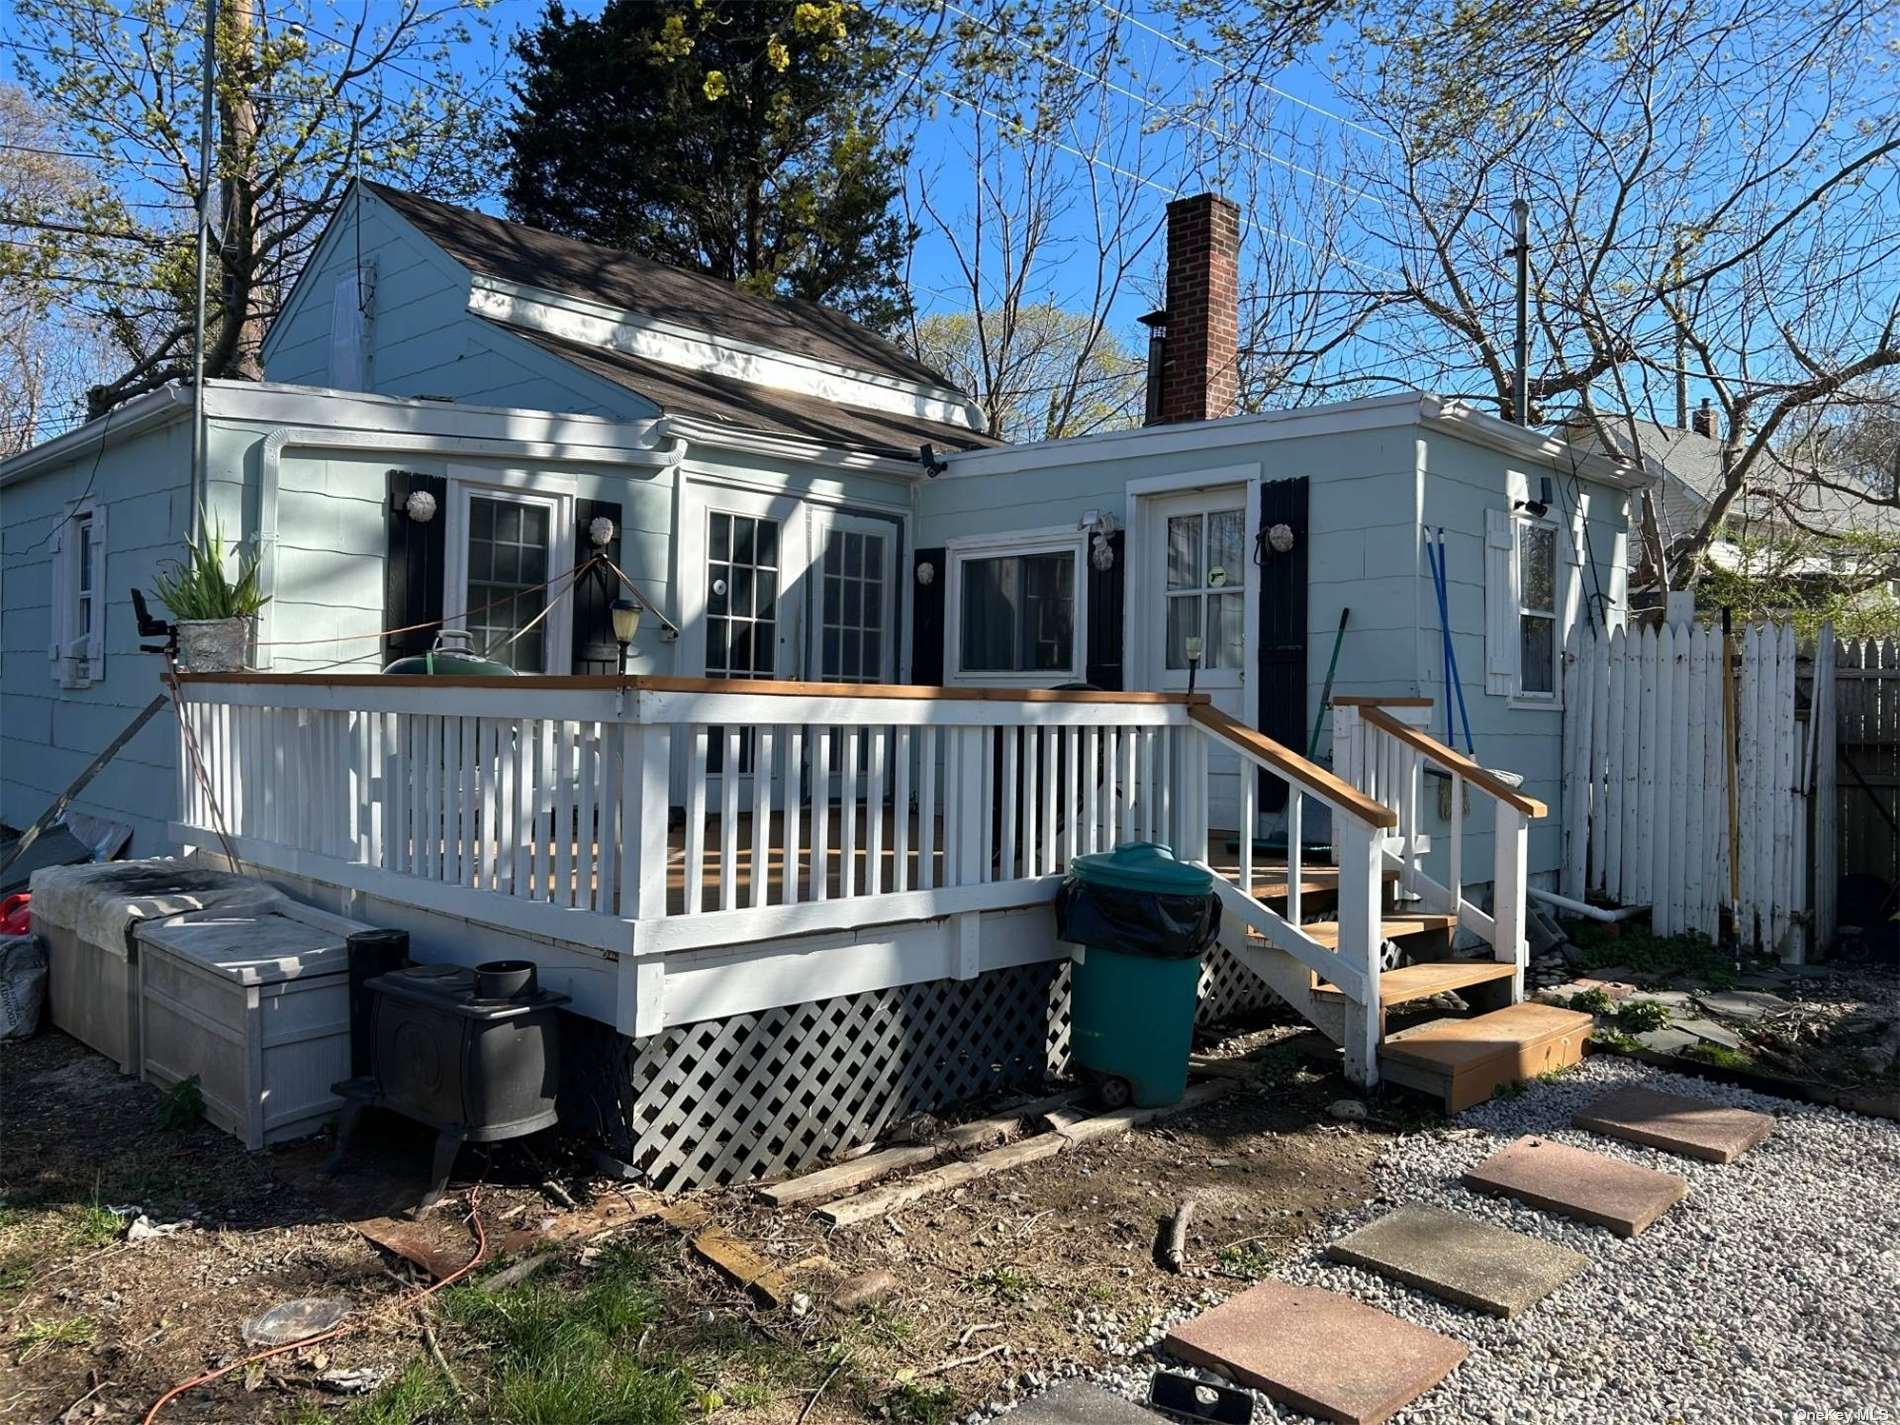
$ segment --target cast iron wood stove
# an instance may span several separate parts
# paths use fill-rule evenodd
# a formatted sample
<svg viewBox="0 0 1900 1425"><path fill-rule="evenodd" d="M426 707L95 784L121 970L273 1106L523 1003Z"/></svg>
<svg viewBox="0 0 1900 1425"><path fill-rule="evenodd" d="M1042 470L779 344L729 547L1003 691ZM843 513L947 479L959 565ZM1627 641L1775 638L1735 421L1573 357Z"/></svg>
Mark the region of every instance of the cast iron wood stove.
<svg viewBox="0 0 1900 1425"><path fill-rule="evenodd" d="M559 1009L568 996L539 990L534 964L526 961L494 961L469 969L447 965L415 965L370 978L363 987L370 995L370 1072L333 1086L344 1101L332 1167L340 1163L365 1108L382 1107L435 1129L437 1136L431 1186L421 1203L426 1207L441 1198L462 1144L495 1142L535 1132L556 1124L559 1076Z"/></svg>

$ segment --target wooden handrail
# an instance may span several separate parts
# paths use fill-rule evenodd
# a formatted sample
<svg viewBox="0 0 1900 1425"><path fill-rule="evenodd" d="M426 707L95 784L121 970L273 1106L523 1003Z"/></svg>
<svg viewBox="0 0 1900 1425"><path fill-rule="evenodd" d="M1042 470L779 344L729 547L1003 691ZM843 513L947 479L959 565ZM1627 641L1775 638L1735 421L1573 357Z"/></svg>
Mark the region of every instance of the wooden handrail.
<svg viewBox="0 0 1900 1425"><path fill-rule="evenodd" d="M1189 717L1240 749L1272 767L1279 774L1367 824L1380 827L1396 826L1397 814L1341 778L1272 739L1202 702L1189 707Z"/></svg>
<svg viewBox="0 0 1900 1425"><path fill-rule="evenodd" d="M1330 700L1330 705L1336 707L1431 707L1434 700L1428 697L1407 696L1342 695L1335 694Z"/></svg>
<svg viewBox="0 0 1900 1425"><path fill-rule="evenodd" d="M1462 777L1470 785L1534 819L1546 817L1548 807L1537 799L1526 796L1466 756L1426 735L1418 729L1401 722L1376 707L1366 706L1359 710L1362 719Z"/></svg>
<svg viewBox="0 0 1900 1425"><path fill-rule="evenodd" d="M651 691L668 693L938 701L1200 706L1210 701L1206 693L1047 689L972 686L894 685L773 680L695 678L648 675L524 675L509 677L404 674L206 673L179 673L182 685L311 686L382 688L479 688L493 690Z"/></svg>

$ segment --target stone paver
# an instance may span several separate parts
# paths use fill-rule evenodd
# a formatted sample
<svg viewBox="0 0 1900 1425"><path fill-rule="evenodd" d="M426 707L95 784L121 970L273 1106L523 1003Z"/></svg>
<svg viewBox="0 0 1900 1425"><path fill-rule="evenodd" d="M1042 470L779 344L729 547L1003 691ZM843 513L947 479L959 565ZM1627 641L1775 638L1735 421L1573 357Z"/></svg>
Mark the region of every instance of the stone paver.
<svg viewBox="0 0 1900 1425"><path fill-rule="evenodd" d="M1715 1163L1730 1163L1769 1136L1775 1122L1770 1115L1743 1109L1724 1107L1693 1098L1632 1086L1615 1091L1587 1105L1572 1118L1575 1127Z"/></svg>
<svg viewBox="0 0 1900 1425"><path fill-rule="evenodd" d="M1622 1237L1636 1237L1687 1193L1688 1183L1678 1175L1663 1173L1530 1134L1515 1141L1463 1174L1463 1183L1472 1190L1513 1196L1533 1206L1601 1226Z"/></svg>
<svg viewBox="0 0 1900 1425"><path fill-rule="evenodd" d="M1683 1018L1675 1021L1675 1027L1692 1034L1703 1040L1736 1050L1745 1049L1745 1041L1733 1031L1715 1021L1704 1018Z"/></svg>
<svg viewBox="0 0 1900 1425"><path fill-rule="evenodd" d="M1206 1367L1215 1368L1297 1410L1345 1425L1377 1425L1439 1382L1468 1352L1461 1342L1407 1322L1335 1292L1269 1280L1172 1329L1163 1346L1170 1354Z"/></svg>
<svg viewBox="0 0 1900 1425"><path fill-rule="evenodd" d="M1405 1206L1332 1244L1327 1252L1334 1259L1394 1278L1456 1304L1508 1318L1526 1310L1589 1265L1589 1259L1565 1247L1491 1225L1437 1207Z"/></svg>
<svg viewBox="0 0 1900 1425"><path fill-rule="evenodd" d="M1756 990L1739 989L1723 991L1699 991L1694 997L1706 1010L1736 1019L1753 1020L1788 1010L1791 1002L1776 995Z"/></svg>
<svg viewBox="0 0 1900 1425"><path fill-rule="evenodd" d="M1019 1425L1159 1425L1164 1418L1094 1384L1079 1379L1064 1382L1041 1394L1030 1398L1005 1413L1005 1417Z"/></svg>
<svg viewBox="0 0 1900 1425"><path fill-rule="evenodd" d="M1704 1042L1695 1035L1673 1027L1665 1027L1660 1029L1642 1033L1634 1036L1644 1048L1656 1053L1675 1054Z"/></svg>

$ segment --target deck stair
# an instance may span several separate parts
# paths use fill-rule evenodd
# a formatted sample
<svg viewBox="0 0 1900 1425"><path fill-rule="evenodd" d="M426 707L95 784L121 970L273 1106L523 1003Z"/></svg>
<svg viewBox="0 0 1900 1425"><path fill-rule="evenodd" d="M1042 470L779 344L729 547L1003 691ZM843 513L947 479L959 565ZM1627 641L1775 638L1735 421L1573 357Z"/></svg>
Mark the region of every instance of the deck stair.
<svg viewBox="0 0 1900 1425"><path fill-rule="evenodd" d="M1542 803L1424 732L1431 706L1416 699L1394 705L1348 698L1335 700L1334 774L1223 720L1196 714L1228 747L1289 783L1288 859L1255 865L1248 849L1217 834L1213 843L1240 850L1212 868L1224 875L1222 941L1228 951L1345 1051L1348 1077L1369 1085L1382 1078L1439 1096L1453 1112L1487 1099L1499 1086L1577 1062L1592 1025L1589 1015L1524 1002L1528 822L1547 814ZM1455 817L1434 846L1422 829L1423 772L1429 766L1452 781L1454 807L1488 798L1494 811L1491 866L1469 877L1463 861L1464 816ZM1312 869L1302 864L1298 806L1308 796L1330 807L1338 867ZM1386 1010L1454 992L1478 1013L1389 1030ZM1489 909L1467 897L1466 889L1488 878L1492 891ZM1242 777L1241 825L1253 825L1252 802ZM1396 945L1411 963L1385 969L1387 945Z"/></svg>

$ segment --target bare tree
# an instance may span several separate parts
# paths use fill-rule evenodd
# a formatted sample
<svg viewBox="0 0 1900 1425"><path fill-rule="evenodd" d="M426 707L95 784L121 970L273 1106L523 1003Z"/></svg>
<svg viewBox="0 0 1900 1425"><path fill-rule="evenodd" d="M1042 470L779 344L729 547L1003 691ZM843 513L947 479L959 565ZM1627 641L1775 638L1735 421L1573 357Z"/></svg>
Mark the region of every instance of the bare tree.
<svg viewBox="0 0 1900 1425"><path fill-rule="evenodd" d="M208 286L207 370L213 375L255 377L261 338L349 181L360 169L445 198L473 197L491 182L483 137L494 97L480 75L466 73L455 52L484 8L474 0L407 0L364 7L358 18L313 0L264 7L255 0L227 0L220 9L212 266ZM35 244L45 256L40 281L55 295L55 315L106 332L116 356L114 374L88 393L93 414L189 372L195 307L195 214L199 205L200 6L136 0L124 10L87 0L17 0L16 65L23 88L42 109L60 114L70 153L95 173L82 191L53 194L0 187L0 237Z"/></svg>

